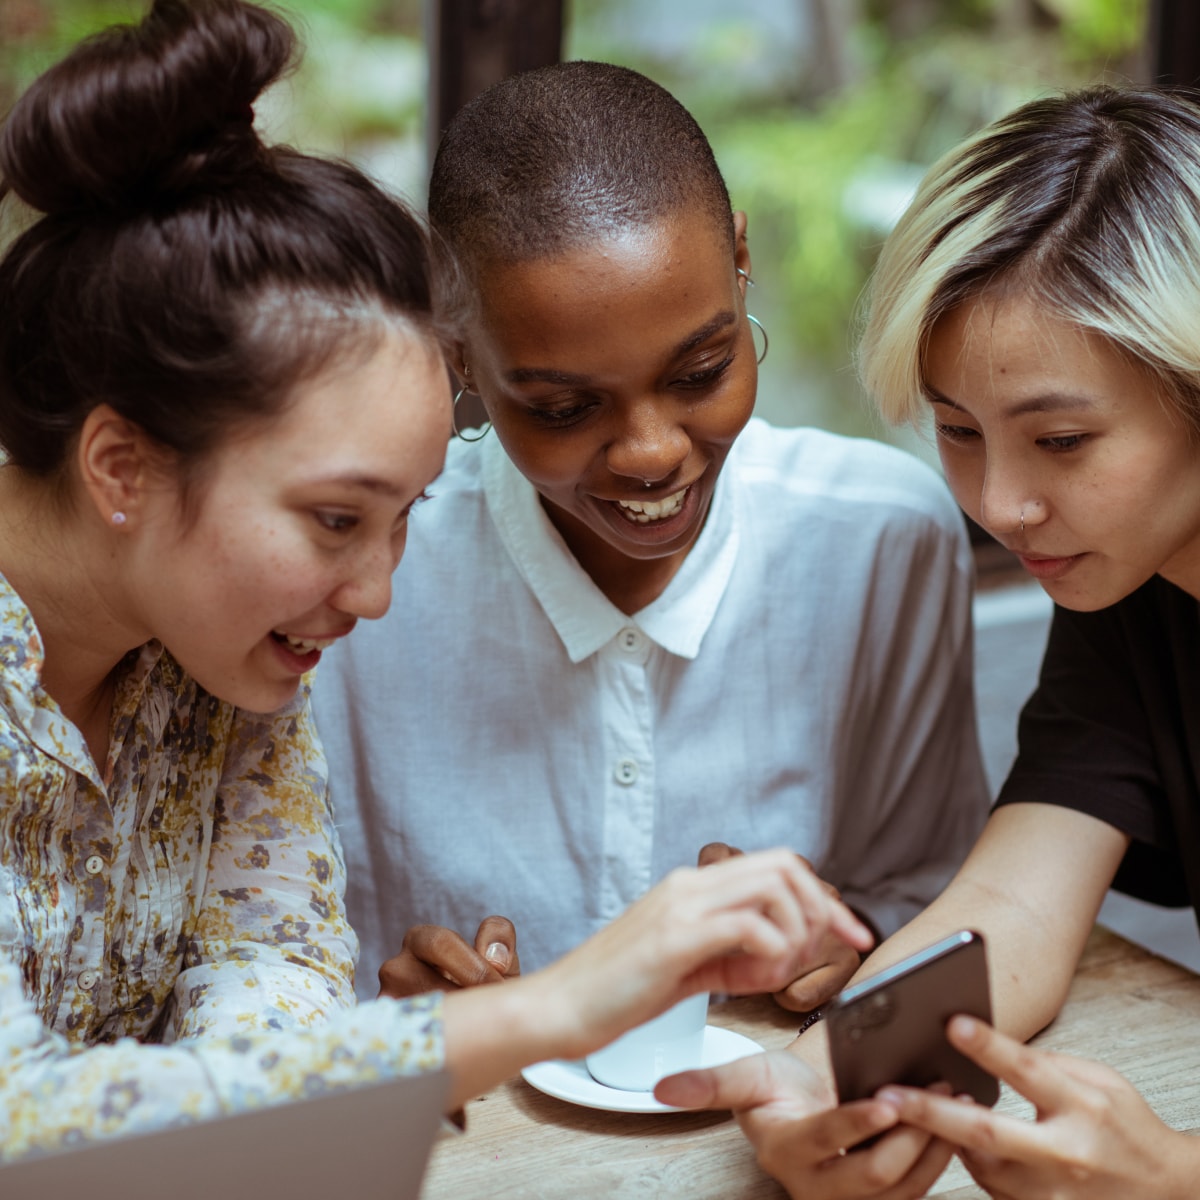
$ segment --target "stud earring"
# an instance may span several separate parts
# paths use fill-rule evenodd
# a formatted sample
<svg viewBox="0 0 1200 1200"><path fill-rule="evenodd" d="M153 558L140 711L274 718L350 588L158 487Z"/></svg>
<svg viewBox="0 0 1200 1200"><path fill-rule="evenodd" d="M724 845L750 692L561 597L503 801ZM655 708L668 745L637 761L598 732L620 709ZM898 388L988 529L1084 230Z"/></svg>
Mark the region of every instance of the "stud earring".
<svg viewBox="0 0 1200 1200"><path fill-rule="evenodd" d="M112 513L111 517L111 521L114 526L121 526L125 524L127 520L127 516L123 511L117 510Z"/></svg>

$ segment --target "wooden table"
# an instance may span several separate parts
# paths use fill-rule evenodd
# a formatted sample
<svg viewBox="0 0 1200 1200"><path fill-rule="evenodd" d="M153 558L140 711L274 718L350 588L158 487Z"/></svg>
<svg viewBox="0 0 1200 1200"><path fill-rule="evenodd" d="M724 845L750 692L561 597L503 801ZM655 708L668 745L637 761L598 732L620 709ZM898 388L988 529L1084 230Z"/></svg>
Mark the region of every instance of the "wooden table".
<svg viewBox="0 0 1200 1200"><path fill-rule="evenodd" d="M526 1198L595 1197L631 1198L719 1197L723 1200L778 1199L786 1193L756 1165L752 1150L728 1113L619 1114L582 1108L544 1095L518 1077L468 1105L468 1134L444 1138L435 1149L422 1195L423 1200L475 1200L482 1197ZM1059 1021L1035 1040L1037 1044L1104 1061L1127 1076L1168 1124L1184 1131L1200 1127L1200 976L1159 958L1098 926L1089 940ZM784 1048L794 1037L797 1021L767 997L732 1001L710 1009L710 1023L737 1029L768 1048ZM986 1197L955 1160L928 1194L948 1200L981 1200ZM1005 1088L998 1106L1004 1111L1029 1112L1029 1106Z"/></svg>

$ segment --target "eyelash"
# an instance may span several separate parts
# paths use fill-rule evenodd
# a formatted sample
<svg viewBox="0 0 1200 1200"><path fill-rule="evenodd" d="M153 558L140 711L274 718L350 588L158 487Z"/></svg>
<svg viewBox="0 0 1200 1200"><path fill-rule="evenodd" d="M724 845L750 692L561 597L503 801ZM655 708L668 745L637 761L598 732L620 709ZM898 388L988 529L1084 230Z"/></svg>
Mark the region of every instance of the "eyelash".
<svg viewBox="0 0 1200 1200"><path fill-rule="evenodd" d="M978 436L977 431L964 427L952 425L940 422L935 422L935 431L937 436L951 442L959 444L964 443Z"/></svg>
<svg viewBox="0 0 1200 1200"><path fill-rule="evenodd" d="M1079 449L1087 439L1087 434L1074 434L1041 438L1037 440L1037 446L1053 454L1065 454ZM970 428L935 422L935 430L938 436L952 443L962 445L979 437L978 432Z"/></svg>
<svg viewBox="0 0 1200 1200"><path fill-rule="evenodd" d="M731 352L725 359L711 367L699 370L677 380L673 386L686 389L694 389L698 390L713 385L725 375L734 361L735 355Z"/></svg>
<svg viewBox="0 0 1200 1200"><path fill-rule="evenodd" d="M360 524L360 519L357 515L325 512L318 510L314 515L317 521L326 531L335 535L342 535L350 533ZM406 520L416 506L431 498L431 493L427 490L423 490L403 511L400 518L401 523Z"/></svg>
<svg viewBox="0 0 1200 1200"><path fill-rule="evenodd" d="M674 381L671 386L676 389L687 390L703 390L714 385L726 374L733 363L735 356L731 353L725 359L711 367L699 370ZM537 421L550 426L565 427L583 418L591 405L591 401L558 408L530 408L530 415Z"/></svg>

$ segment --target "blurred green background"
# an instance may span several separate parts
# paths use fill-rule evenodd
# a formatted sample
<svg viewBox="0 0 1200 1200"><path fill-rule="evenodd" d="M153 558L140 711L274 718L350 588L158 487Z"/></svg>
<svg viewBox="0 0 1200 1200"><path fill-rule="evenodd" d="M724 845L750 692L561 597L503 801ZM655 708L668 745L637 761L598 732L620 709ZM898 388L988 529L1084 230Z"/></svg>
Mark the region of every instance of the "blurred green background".
<svg viewBox="0 0 1200 1200"><path fill-rule="evenodd" d="M930 458L928 447L908 434L880 429L859 392L850 359L857 302L878 245L926 166L963 135L1031 96L1096 80L1145 80L1148 0L738 0L567 0L565 57L605 59L638 68L668 87L692 110L712 141L736 206L747 210L756 286L752 307L771 333L771 352L763 367L759 412L780 424L809 423L844 432L898 439ZM277 5L299 25L308 51L300 71L258 104L258 124L270 137L350 157L420 206L424 199L426 66L420 0L293 0ZM29 80L79 38L111 22L138 19L145 6L136 0L0 0L0 111L5 111Z"/></svg>

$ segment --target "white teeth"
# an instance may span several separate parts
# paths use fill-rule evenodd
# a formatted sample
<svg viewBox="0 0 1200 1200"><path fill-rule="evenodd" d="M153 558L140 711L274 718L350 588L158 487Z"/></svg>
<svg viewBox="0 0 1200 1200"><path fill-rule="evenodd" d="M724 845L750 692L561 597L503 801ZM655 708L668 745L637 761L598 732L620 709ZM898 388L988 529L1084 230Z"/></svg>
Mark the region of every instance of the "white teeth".
<svg viewBox="0 0 1200 1200"><path fill-rule="evenodd" d="M323 650L334 644L337 638L298 638L281 631L273 631L285 641L290 648L302 654L310 653L315 650Z"/></svg>
<svg viewBox="0 0 1200 1200"><path fill-rule="evenodd" d="M657 501L618 500L617 504L629 520L643 524L673 516L681 510L688 488L684 488L672 495Z"/></svg>

